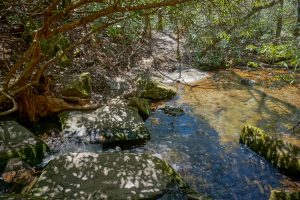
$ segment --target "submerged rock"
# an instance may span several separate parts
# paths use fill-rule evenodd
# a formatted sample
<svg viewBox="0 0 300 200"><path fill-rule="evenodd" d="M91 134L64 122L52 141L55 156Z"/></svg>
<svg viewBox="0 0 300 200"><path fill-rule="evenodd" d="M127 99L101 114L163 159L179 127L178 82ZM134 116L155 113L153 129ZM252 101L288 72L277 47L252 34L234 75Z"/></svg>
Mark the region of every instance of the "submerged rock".
<svg viewBox="0 0 300 200"><path fill-rule="evenodd" d="M300 191L286 191L276 190L272 190L271 193L269 200L300 200Z"/></svg>
<svg viewBox="0 0 300 200"><path fill-rule="evenodd" d="M166 191L169 185L174 182L182 189L186 189L188 184L165 162L157 158L145 154L125 153L114 152L112 153L103 153L99 154L89 153L71 153L56 158L47 165L31 193L33 196L54 199L112 199L116 200L123 199L155 199L163 195L164 191Z"/></svg>
<svg viewBox="0 0 300 200"><path fill-rule="evenodd" d="M78 76L73 77L71 78L72 80L67 84L63 86L63 88L61 92L63 96L68 97L88 98L91 96L92 84L90 74L89 72L85 72L87 73L83 73Z"/></svg>
<svg viewBox="0 0 300 200"><path fill-rule="evenodd" d="M34 165L42 161L43 158L48 149L48 147L32 133L18 123L14 121L0 121L0 172L3 171L8 161L12 158L21 158L29 164Z"/></svg>
<svg viewBox="0 0 300 200"><path fill-rule="evenodd" d="M151 107L149 101L146 99L135 97L134 97L130 99L129 106L131 106L137 108L139 113L142 117L148 117L150 115L151 111Z"/></svg>
<svg viewBox="0 0 300 200"><path fill-rule="evenodd" d="M173 87L162 83L158 81L152 80L143 80L139 82L141 93L142 93L141 96L143 98L154 100L160 100L169 99L173 98L176 94L177 92L176 88Z"/></svg>
<svg viewBox="0 0 300 200"><path fill-rule="evenodd" d="M165 114L171 115L174 116L180 116L184 114L184 112L183 108L179 107L166 106L163 108L160 109L163 110Z"/></svg>
<svg viewBox="0 0 300 200"><path fill-rule="evenodd" d="M287 174L292 176L296 178L300 178L300 147L296 146L281 139L273 137L269 135L261 129L257 128L253 126L248 125L243 128L240 138L240 143L245 144L254 151L260 155L265 158L275 166Z"/></svg>
<svg viewBox="0 0 300 200"><path fill-rule="evenodd" d="M89 143L100 142L104 144L110 143L123 142L133 142L142 141L150 139L150 134L145 126L143 121L139 115L137 109L128 106L118 105L114 105L112 106L104 106L94 111L68 111L64 112L59 115L62 126L63 131L65 136L71 138L78 138L84 141Z"/></svg>
<svg viewBox="0 0 300 200"><path fill-rule="evenodd" d="M247 86L251 86L255 84L255 81L254 80L246 79L241 79L240 82L242 85Z"/></svg>
<svg viewBox="0 0 300 200"><path fill-rule="evenodd" d="M208 74L204 72L202 72L196 69L190 68L191 69L187 69L177 70L171 73L169 73L168 72L167 77L164 78L164 83L173 83L174 81L175 80L181 82L190 84L191 83L195 83L200 81L208 77Z"/></svg>

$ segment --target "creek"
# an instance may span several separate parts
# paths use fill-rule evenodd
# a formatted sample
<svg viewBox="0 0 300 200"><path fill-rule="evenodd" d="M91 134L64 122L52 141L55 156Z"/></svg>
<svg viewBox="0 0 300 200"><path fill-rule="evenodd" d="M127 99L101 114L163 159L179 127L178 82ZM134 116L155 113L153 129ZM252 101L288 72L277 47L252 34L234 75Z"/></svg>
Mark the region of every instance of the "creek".
<svg viewBox="0 0 300 200"><path fill-rule="evenodd" d="M132 151L145 152L153 154L169 162L188 182L197 191L202 192L215 199L268 199L271 189L290 187L295 184L283 175L263 158L239 143L239 136L243 126L249 124L258 126L279 137L284 137L290 141L299 144L299 138L292 134L291 129L300 117L300 96L299 88L289 84L284 83L277 77L276 73L283 73L268 70L255 71L227 70L208 76L202 80L193 83L194 87L178 85L178 94L176 98L160 106L166 105L184 108L186 114L179 116L171 116L158 109L151 115L146 124L152 135L151 140L144 146ZM240 81L246 78L253 81L253 85L243 85Z"/></svg>
<svg viewBox="0 0 300 200"><path fill-rule="evenodd" d="M205 194L213 199L233 200L268 199L272 188L299 188L300 184L289 179L267 161L245 146L239 143L239 136L243 126L249 124L260 127L276 137L283 137L296 145L300 145L300 132L293 133L292 128L300 118L300 90L298 85L289 84L281 80L279 75L286 72L273 70L257 70L249 71L233 69L211 73L201 73L195 78L195 73L190 73L193 77L182 75L181 83L189 83L185 84L174 83L178 90L177 96L171 100L157 104L157 108L148 118L145 123L151 134L151 140L143 145L128 149L124 151L150 154L159 157L169 163L188 182L192 189ZM120 151L120 146L113 149L104 149L98 144L85 144L77 140L64 140L59 131L57 121L47 121L41 122L36 129L40 133L47 132L38 136L50 146L52 153L44 161L43 166L56 156L69 152L87 152ZM166 106L181 107L185 114L176 116L169 115L160 109ZM243 80L252 80L244 84ZM4 190L6 186L2 185L0 189ZM173 74L169 74L173 78L177 77Z"/></svg>

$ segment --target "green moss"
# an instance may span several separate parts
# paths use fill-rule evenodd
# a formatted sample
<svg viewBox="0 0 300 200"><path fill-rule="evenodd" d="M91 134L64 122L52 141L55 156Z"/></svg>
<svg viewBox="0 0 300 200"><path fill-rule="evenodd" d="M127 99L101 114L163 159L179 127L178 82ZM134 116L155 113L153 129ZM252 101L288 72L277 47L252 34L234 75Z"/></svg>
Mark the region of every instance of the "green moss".
<svg viewBox="0 0 300 200"><path fill-rule="evenodd" d="M63 90L62 91L63 96L72 97L89 98L91 95L92 83L90 75L88 72L80 74L78 77L74 77L69 83L65 85Z"/></svg>
<svg viewBox="0 0 300 200"><path fill-rule="evenodd" d="M284 191L276 190L272 190L271 193L269 200L299 200L300 198L300 191Z"/></svg>
<svg viewBox="0 0 300 200"><path fill-rule="evenodd" d="M41 40L40 44L42 52L47 55L51 57L55 56L60 50L63 50L70 46L70 43L67 37L66 37L61 34L58 35L48 39L45 39Z"/></svg>
<svg viewBox="0 0 300 200"><path fill-rule="evenodd" d="M0 144L2 148L0 152L0 171L4 170L5 166L9 159L19 157L28 163L32 165L38 164L44 157L44 156L49 149L48 149L47 145L40 140L30 132L26 129L14 121L9 121L5 122L0 122Z"/></svg>
<svg viewBox="0 0 300 200"><path fill-rule="evenodd" d="M248 125L243 128L240 138L240 143L245 144L254 151L265 158L275 166L287 174L295 177L300 176L300 148L296 146L281 139L273 137L269 135L261 129L253 126Z"/></svg>
<svg viewBox="0 0 300 200"><path fill-rule="evenodd" d="M132 97L134 98L130 99L129 106L131 106L137 108L140 115L143 116L149 116L151 112L151 109L149 101L146 99L136 97Z"/></svg>
<svg viewBox="0 0 300 200"><path fill-rule="evenodd" d="M140 80L139 83L139 87L142 92L141 97L148 99L155 100L160 100L169 99L173 98L176 94L176 88L166 85L157 81L151 80Z"/></svg>

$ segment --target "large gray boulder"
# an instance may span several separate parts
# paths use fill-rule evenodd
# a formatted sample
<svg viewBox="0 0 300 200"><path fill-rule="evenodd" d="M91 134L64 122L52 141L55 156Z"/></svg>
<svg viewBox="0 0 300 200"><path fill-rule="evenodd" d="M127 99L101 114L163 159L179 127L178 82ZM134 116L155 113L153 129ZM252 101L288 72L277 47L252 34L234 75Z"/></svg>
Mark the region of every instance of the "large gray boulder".
<svg viewBox="0 0 300 200"><path fill-rule="evenodd" d="M300 178L300 149L299 147L281 139L272 136L263 131L263 130L253 126L248 125L243 128L240 138L240 143L244 144L263 157L273 164L273 165L289 175L294 176Z"/></svg>
<svg viewBox="0 0 300 200"><path fill-rule="evenodd" d="M81 111L68 111L64 112L59 115L62 126L63 131L65 136L69 138L78 138L87 143L91 143L100 142L104 144L119 142L133 142L144 141L150 139L150 134L145 126L143 121L139 115L137 109L128 106L118 105L111 106L104 106L94 111L85 112Z"/></svg>
<svg viewBox="0 0 300 200"><path fill-rule="evenodd" d="M126 153L115 152L111 153L103 153L99 154L91 153L72 153L60 156L51 161L44 170L35 186L31 192L32 196L43 197L47 199L107 199L119 200L128 199L156 199L161 196L167 189L169 184L176 183L180 189L186 189L188 184L165 162L157 158L144 154Z"/></svg>
<svg viewBox="0 0 300 200"><path fill-rule="evenodd" d="M15 121L0 121L0 172L3 171L8 161L12 158L20 158L32 165L36 164L42 161L43 158L48 149L47 145L37 138L35 135Z"/></svg>

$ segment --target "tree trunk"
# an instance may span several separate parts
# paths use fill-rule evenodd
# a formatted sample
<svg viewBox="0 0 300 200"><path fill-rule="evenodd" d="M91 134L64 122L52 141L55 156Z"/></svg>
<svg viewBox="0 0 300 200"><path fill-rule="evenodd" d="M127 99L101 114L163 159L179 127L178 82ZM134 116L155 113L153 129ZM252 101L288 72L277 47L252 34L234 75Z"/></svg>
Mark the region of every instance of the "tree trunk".
<svg viewBox="0 0 300 200"><path fill-rule="evenodd" d="M147 15L149 14L145 15L144 28L144 36L148 38L151 38L152 35L151 34L152 29L151 25L151 21L149 15Z"/></svg>
<svg viewBox="0 0 300 200"><path fill-rule="evenodd" d="M158 19L157 26L157 30L161 32L162 30L163 32L163 20L162 9L159 9L157 15Z"/></svg>
<svg viewBox="0 0 300 200"><path fill-rule="evenodd" d="M280 8L279 12L280 12L277 20L276 33L276 39L279 38L280 38L282 30L283 24L283 12L284 0L281 0L280 3Z"/></svg>
<svg viewBox="0 0 300 200"><path fill-rule="evenodd" d="M298 0L297 7L297 22L294 34L296 36L294 37L299 37L300 35L300 0Z"/></svg>

